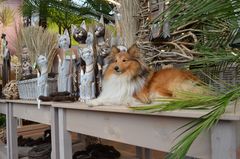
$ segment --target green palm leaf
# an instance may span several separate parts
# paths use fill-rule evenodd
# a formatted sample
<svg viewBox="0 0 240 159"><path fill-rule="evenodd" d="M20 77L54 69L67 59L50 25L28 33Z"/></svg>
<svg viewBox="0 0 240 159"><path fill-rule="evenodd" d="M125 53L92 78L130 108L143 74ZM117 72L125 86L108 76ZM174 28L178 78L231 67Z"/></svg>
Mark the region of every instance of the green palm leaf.
<svg viewBox="0 0 240 159"><path fill-rule="evenodd" d="M180 137L182 137L177 143L177 144L172 147L169 154L166 158L172 159L181 158L185 157L190 147L194 141L199 135L201 133L210 129L213 125L217 123L221 116L225 111L230 102L237 99L240 95L240 85L234 89L224 94L218 94L207 96L202 95L198 94L194 94L189 92L183 92L181 98L171 99L158 99L155 101L161 102L165 102L162 104L158 104L151 106L130 107L131 109L151 112L162 111L167 111L183 109L206 109L210 112L181 127L177 131L184 129L186 129L180 133L177 139Z"/></svg>

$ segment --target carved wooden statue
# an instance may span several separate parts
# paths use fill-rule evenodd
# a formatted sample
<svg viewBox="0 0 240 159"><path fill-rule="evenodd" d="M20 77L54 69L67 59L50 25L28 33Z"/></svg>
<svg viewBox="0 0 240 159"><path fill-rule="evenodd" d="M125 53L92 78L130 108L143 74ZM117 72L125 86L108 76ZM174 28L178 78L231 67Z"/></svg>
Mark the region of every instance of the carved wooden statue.
<svg viewBox="0 0 240 159"><path fill-rule="evenodd" d="M7 84L10 80L10 70L11 70L10 66L10 62L11 58L9 50L7 44L8 46L8 42L6 40L6 34L2 34L1 38L2 40L1 49L2 53L1 53L3 57L2 75L2 84L4 87L6 83Z"/></svg>
<svg viewBox="0 0 240 159"><path fill-rule="evenodd" d="M31 75L32 73L32 68L30 59L28 49L26 46L23 46L21 58L22 76L23 78Z"/></svg>
<svg viewBox="0 0 240 159"><path fill-rule="evenodd" d="M79 28L74 27L73 30L73 36L76 41L80 44L79 53L81 59L85 64L85 66L81 65L80 74L80 87L79 85L80 93L80 100L84 101L87 100L95 98L96 90L95 80L94 63L93 41L93 34L89 32L86 31L86 26L84 21L81 25L81 27Z"/></svg>
<svg viewBox="0 0 240 159"><path fill-rule="evenodd" d="M98 79L99 91L101 90L102 84L102 80L104 72L110 62L108 56L110 52L110 47L106 41L105 40L105 28L103 18L103 16L101 16L100 23L96 26L95 31L95 35L97 39L97 46L96 44L97 52L97 57L98 75L97 74Z"/></svg>
<svg viewBox="0 0 240 159"><path fill-rule="evenodd" d="M58 92L64 92L66 91L71 93L72 91L73 79L73 71L75 55L74 54L69 48L70 44L70 39L69 34L67 30L65 30L63 35L60 35L59 37L58 44L61 49L62 47L63 54L61 58L59 55L59 59L58 74L59 72L58 81Z"/></svg>
<svg viewBox="0 0 240 159"><path fill-rule="evenodd" d="M158 27L161 26L157 23L151 25L151 28L150 37L149 37L151 41L156 41L160 39L161 40L166 40L170 38L170 28L169 23L168 21L164 21L164 23L162 27ZM169 1L155 0L149 0L149 6L150 14L148 18L149 18L151 22L153 20L157 17L168 8Z"/></svg>
<svg viewBox="0 0 240 159"><path fill-rule="evenodd" d="M38 97L41 96L48 96L48 86L47 82L48 76L47 68L48 64L47 59L45 56L41 55L40 55L37 60L37 64L39 72L40 76L39 74L37 81L38 89Z"/></svg>

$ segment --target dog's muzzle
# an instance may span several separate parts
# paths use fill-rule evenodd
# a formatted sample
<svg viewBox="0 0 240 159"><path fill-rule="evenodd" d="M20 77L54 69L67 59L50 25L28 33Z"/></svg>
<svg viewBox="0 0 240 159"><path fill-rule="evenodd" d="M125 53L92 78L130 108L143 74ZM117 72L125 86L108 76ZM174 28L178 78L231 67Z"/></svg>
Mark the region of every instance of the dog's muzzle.
<svg viewBox="0 0 240 159"><path fill-rule="evenodd" d="M120 69L117 65L116 67L115 65L114 70L119 73L120 71Z"/></svg>

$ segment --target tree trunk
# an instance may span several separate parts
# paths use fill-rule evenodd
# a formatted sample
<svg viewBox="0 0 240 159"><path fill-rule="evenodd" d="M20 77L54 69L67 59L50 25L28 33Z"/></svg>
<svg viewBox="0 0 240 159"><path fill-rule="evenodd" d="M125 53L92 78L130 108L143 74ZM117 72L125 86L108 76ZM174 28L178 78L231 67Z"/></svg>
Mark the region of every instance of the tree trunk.
<svg viewBox="0 0 240 159"><path fill-rule="evenodd" d="M129 47L133 44L135 43L136 37L136 33L138 29L138 21L136 17L135 17L137 14L138 9L139 11L139 0L120 0L121 7L117 9L119 10L121 15L120 24L120 28L122 33L121 38L122 36L123 41L127 47Z"/></svg>

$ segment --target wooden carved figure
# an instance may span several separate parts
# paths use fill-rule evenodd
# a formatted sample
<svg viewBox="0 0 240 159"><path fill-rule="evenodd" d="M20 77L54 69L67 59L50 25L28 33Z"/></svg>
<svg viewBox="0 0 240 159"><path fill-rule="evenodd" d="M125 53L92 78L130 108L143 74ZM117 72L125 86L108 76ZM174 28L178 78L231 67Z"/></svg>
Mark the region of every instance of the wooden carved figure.
<svg viewBox="0 0 240 159"><path fill-rule="evenodd" d="M47 59L45 56L41 55L40 55L37 60L37 66L39 71L39 75L37 79L38 91L38 96L48 96L48 86L47 82L48 76L47 68L48 64Z"/></svg>
<svg viewBox="0 0 240 159"><path fill-rule="evenodd" d="M95 98L95 91L96 93L95 86L95 81L94 64L94 55L92 46L93 42L93 34L89 32L86 40L87 47L84 48L80 50L80 56L83 60L85 63L85 70L81 73L80 84L80 98L83 100L87 100Z"/></svg>
<svg viewBox="0 0 240 159"><path fill-rule="evenodd" d="M110 51L110 47L107 42L106 42L104 37L105 35L105 28L104 23L103 16L101 16L100 23L96 26L95 31L95 35L97 39L97 46L96 44L97 52L97 59L98 73L97 77L98 77L99 84L99 88L101 91L102 79L103 75L110 61L109 60L108 56Z"/></svg>
<svg viewBox="0 0 240 159"><path fill-rule="evenodd" d="M1 52L3 59L2 74L2 84L4 87L6 83L7 84L10 80L10 69L11 71L10 64L10 59L11 61L10 57L11 58L9 50L7 44L8 46L8 42L6 40L6 34L2 34L1 38L2 40L1 44L1 48L2 54Z"/></svg>
<svg viewBox="0 0 240 159"><path fill-rule="evenodd" d="M73 71L73 65L75 57L73 53L69 48L70 44L70 39L69 34L67 30L65 30L63 35L60 35L59 37L58 44L60 48L61 48L63 52L63 56L61 58L59 55L59 59L58 74L59 72L58 81L58 92L64 92L66 91L71 93L72 92L73 76L72 77Z"/></svg>
<svg viewBox="0 0 240 159"><path fill-rule="evenodd" d="M22 77L30 76L32 73L32 68L30 58L28 52L28 48L25 46L23 46L21 58L22 75Z"/></svg>
<svg viewBox="0 0 240 159"><path fill-rule="evenodd" d="M163 40L165 41L170 38L170 28L169 23L168 21L164 21L164 23L162 27L160 27L159 23L152 24L151 26L150 37L149 37L151 41ZM154 0L149 0L148 6L150 11L149 17L148 17L150 21L154 20L157 17L162 14L162 12L168 8L169 2L170 1Z"/></svg>
<svg viewBox="0 0 240 159"><path fill-rule="evenodd" d="M80 44L79 53L80 59L83 61L79 63L85 63L85 65L84 66L80 64L81 65L80 74L80 87L79 85L80 93L80 100L84 101L87 100L95 98L96 90L95 80L94 65L94 61L93 42L93 34L89 32L86 31L86 26L84 20L80 28L73 27L73 36L76 41Z"/></svg>
<svg viewBox="0 0 240 159"><path fill-rule="evenodd" d="M80 44L86 44L87 34L89 33L87 33L85 21L84 20L79 28L74 25L72 25L72 30L73 38Z"/></svg>

